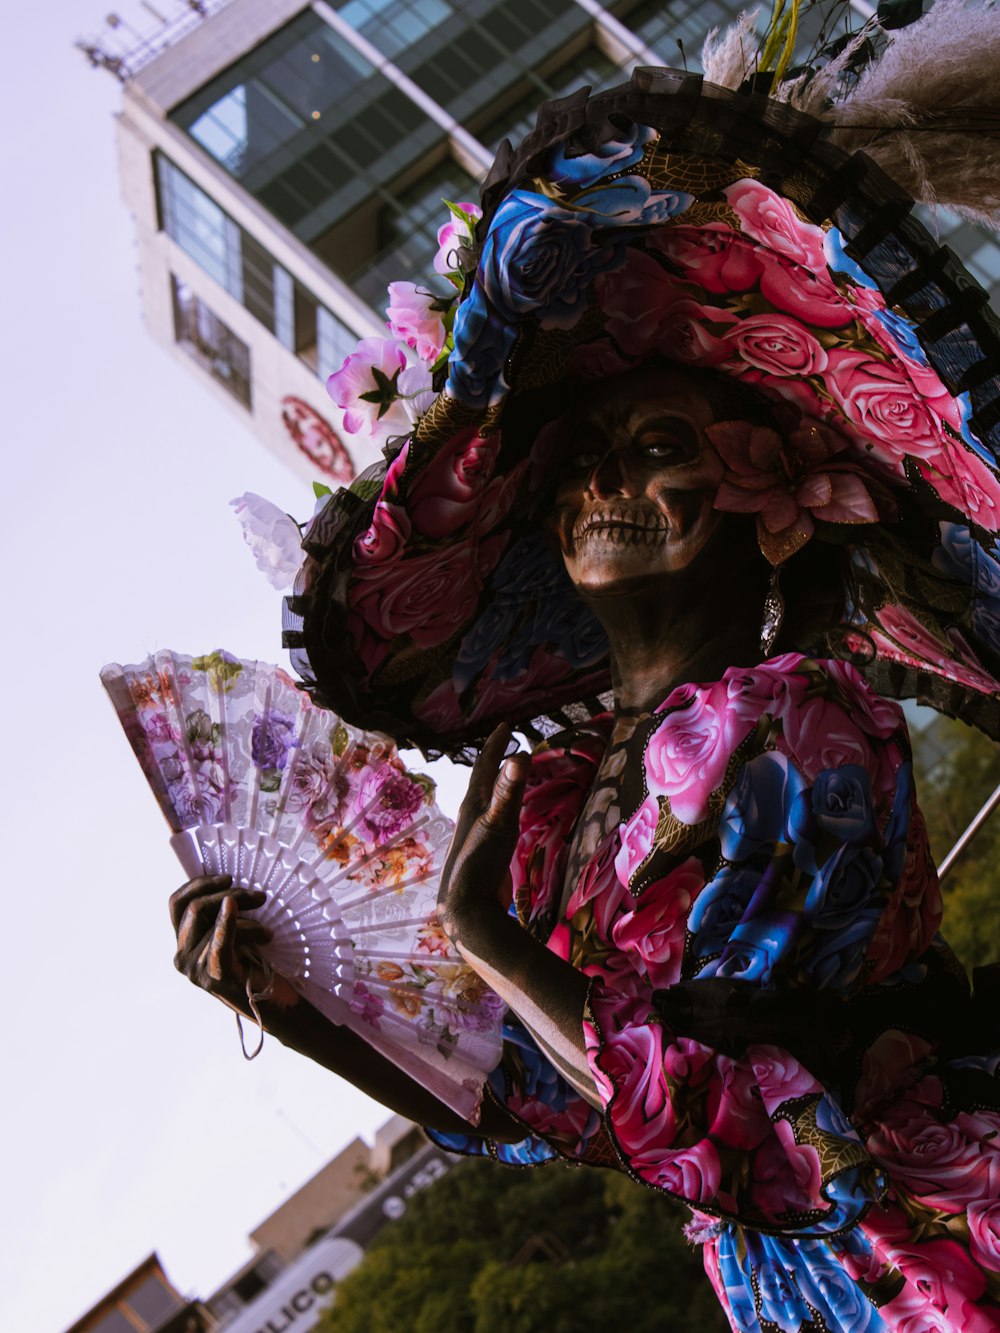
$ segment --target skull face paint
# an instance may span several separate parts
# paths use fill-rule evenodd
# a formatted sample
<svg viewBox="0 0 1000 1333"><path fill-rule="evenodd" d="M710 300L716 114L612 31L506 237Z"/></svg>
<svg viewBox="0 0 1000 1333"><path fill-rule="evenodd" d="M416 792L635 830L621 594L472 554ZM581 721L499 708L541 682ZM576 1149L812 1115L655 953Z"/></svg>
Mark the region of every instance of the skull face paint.
<svg viewBox="0 0 1000 1333"><path fill-rule="evenodd" d="M702 387L694 385L681 371L643 368L598 385L561 423L564 457L549 526L556 536L569 575L581 591L598 594L645 577L678 572L688 567L710 540L723 518L712 506L725 469L704 433L717 417Z"/></svg>

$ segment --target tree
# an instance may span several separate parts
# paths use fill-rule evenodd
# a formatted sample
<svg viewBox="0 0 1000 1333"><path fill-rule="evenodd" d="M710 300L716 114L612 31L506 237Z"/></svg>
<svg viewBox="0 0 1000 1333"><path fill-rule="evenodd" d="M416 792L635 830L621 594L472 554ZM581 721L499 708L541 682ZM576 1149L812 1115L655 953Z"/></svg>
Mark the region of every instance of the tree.
<svg viewBox="0 0 1000 1333"><path fill-rule="evenodd" d="M939 864L1000 781L1000 747L979 732L959 722L939 716L924 730L914 730L914 763L918 800L925 816L934 860ZM944 909L943 934L967 969L1000 960L1000 810L993 814L957 862L943 885Z"/></svg>
<svg viewBox="0 0 1000 1333"><path fill-rule="evenodd" d="M517 1171L480 1160L463 1163L414 1199L406 1216L383 1232L355 1271L338 1285L336 1300L317 1329L324 1333L488 1333L605 1333L609 1327L627 1327L631 1333L669 1333L673 1329L725 1333L729 1326L703 1272L700 1252L682 1237L688 1210L616 1173L552 1164L538 1169Z"/></svg>

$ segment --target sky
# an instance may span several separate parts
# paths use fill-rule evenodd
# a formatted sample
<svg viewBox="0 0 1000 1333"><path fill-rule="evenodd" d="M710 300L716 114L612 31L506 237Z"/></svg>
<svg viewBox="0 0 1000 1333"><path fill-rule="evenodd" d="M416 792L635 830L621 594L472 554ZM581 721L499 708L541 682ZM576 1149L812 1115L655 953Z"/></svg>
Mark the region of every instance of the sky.
<svg viewBox="0 0 1000 1333"><path fill-rule="evenodd" d="M133 226L119 194L113 119L121 91L109 73L91 70L72 42L99 27L104 11L73 0L47 0L9 17L5 76L0 82L4 208L0 210L6 315L0 327L3 448L3 744L0 771L7 946L0 967L0 1022L5 1092L0 1101L0 1176L5 1222L0 1258L3 1327L21 1333L58 1333L154 1249L180 1290L206 1296L251 1254L247 1233L355 1135L370 1139L388 1113L345 1083L270 1041L254 1063L243 1062L232 1015L176 973L166 899L184 877L168 845L168 831L97 679L106 661L137 662L160 646L197 654L221 646L241 656L281 662L279 599L256 569L227 502L246 490L261 493L300 517L313 509L309 487L272 457L231 412L148 337L142 325ZM443 805L453 813L463 779L434 766Z"/></svg>

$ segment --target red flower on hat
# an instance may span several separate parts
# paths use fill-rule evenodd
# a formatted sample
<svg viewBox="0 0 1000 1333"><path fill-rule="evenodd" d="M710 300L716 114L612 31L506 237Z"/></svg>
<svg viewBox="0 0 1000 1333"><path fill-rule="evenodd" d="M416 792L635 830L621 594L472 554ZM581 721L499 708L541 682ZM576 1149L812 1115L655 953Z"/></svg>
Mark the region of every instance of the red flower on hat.
<svg viewBox="0 0 1000 1333"><path fill-rule="evenodd" d="M806 543L813 534L816 520L839 523L871 523L879 521L878 509L855 463L841 456L847 449L848 441L817 420L806 420L785 438L772 428L739 421L721 422L707 428L706 433L728 468L715 500L717 510L757 514L758 541L767 560L778 565Z"/></svg>

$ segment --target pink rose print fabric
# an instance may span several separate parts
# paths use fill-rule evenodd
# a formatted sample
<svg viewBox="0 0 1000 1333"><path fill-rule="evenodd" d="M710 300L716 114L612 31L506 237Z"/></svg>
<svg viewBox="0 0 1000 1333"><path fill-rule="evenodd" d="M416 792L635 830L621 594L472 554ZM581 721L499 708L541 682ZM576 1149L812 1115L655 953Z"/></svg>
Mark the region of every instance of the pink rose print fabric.
<svg viewBox="0 0 1000 1333"><path fill-rule="evenodd" d="M741 1333L1000 1329L1000 1053L967 1049L961 1025L971 1010L968 985L939 934L941 898L913 788L907 735L899 708L874 694L851 666L788 654L706 685L677 688L629 742L629 761L642 770L642 797L584 871L559 918L569 836L601 758L599 727L544 745L534 760L514 870L520 920L592 978L586 1036L592 1073L605 1110L599 1118L564 1084L520 1026L510 1028L506 1055L490 1086L527 1125L522 1145L457 1145L523 1163L553 1158L608 1162L693 1207L690 1235L704 1246L705 1268L733 1327Z"/></svg>

